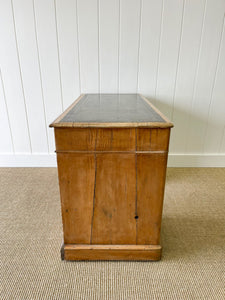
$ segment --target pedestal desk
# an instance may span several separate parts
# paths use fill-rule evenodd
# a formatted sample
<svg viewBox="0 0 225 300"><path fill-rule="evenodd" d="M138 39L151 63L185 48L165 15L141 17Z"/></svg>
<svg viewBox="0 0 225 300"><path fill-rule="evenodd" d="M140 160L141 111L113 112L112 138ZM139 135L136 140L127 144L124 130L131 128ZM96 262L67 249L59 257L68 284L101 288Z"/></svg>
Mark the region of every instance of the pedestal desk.
<svg viewBox="0 0 225 300"><path fill-rule="evenodd" d="M174 125L145 98L141 95L135 94L83 94L71 106L49 126L54 127L61 201L64 242L61 249L62 259L69 260L159 260L161 256L160 235L164 191L167 161L170 129Z"/></svg>

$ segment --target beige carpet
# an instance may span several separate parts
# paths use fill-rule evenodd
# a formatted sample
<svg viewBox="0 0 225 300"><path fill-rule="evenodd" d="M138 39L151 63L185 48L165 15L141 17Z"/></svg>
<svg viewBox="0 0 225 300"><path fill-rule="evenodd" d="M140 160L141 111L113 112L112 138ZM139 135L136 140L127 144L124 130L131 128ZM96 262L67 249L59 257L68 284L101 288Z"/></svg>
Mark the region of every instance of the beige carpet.
<svg viewBox="0 0 225 300"><path fill-rule="evenodd" d="M183 169L174 168L168 169L164 207L162 233L163 256L161 262L68 262L60 260L60 249L62 238L62 234L59 193L57 179L57 172L55 168L18 168L6 169L0 169L1 229L1 299L170 299L224 299L225 247L225 169L214 169L210 168L194 169L189 168Z"/></svg>

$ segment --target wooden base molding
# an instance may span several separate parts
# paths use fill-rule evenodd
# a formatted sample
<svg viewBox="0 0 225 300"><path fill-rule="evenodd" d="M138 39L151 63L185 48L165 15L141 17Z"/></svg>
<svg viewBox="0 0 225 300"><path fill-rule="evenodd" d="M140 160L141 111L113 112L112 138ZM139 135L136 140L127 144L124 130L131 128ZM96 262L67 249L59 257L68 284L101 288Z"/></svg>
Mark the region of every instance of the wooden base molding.
<svg viewBox="0 0 225 300"><path fill-rule="evenodd" d="M162 247L159 245L96 245L68 244L64 245L63 243L61 250L61 256L62 260L126 260L149 261L156 261L161 259L161 253Z"/></svg>

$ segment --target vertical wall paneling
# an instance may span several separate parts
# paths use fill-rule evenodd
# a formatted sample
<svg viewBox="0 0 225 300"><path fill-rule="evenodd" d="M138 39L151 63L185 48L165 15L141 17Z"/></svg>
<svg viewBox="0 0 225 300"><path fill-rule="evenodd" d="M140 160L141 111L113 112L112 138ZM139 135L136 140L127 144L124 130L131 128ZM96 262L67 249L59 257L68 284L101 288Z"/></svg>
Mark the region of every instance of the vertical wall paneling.
<svg viewBox="0 0 225 300"><path fill-rule="evenodd" d="M110 0L100 0L99 3L99 55L100 77L100 93L117 93L118 89L118 56L119 52L118 49L119 45L118 41L119 37L119 0L112 1Z"/></svg>
<svg viewBox="0 0 225 300"><path fill-rule="evenodd" d="M182 22L184 10L184 1L178 0L165 0L164 3L162 19L162 28L160 49L157 81L156 92L156 103L157 107L161 109L167 116L169 118L171 117L172 111L174 88L176 80L176 75L178 64L180 44L181 37L182 31Z"/></svg>
<svg viewBox="0 0 225 300"><path fill-rule="evenodd" d="M0 127L1 137L0 148L0 152L6 153L10 153L14 152L13 145L13 143L11 131L8 114L6 101L5 96L4 88L2 79L1 70L0 71Z"/></svg>
<svg viewBox="0 0 225 300"><path fill-rule="evenodd" d="M159 47L160 40L161 22L163 4L162 0L158 1L150 0L142 0L142 9L141 28L140 37L139 70L139 83L138 88L139 92L150 98L154 101L157 72L157 67Z"/></svg>
<svg viewBox="0 0 225 300"><path fill-rule="evenodd" d="M13 5L16 29L17 40L18 44L19 57L21 64L21 68L24 91L26 101L31 143L32 148L32 152L48 152L47 125L45 113L42 87L38 53L37 52L37 44L34 17L33 2L29 0L23 0L19 1L13 1Z"/></svg>
<svg viewBox="0 0 225 300"><path fill-rule="evenodd" d="M12 132L13 142L16 153L23 152L27 153L31 151L29 135L29 130L27 122L26 106L21 78L20 64L18 56L16 36L15 35L14 21L12 11L11 1L7 0L8 1L0 1L0 62L5 94L8 110L10 125Z"/></svg>
<svg viewBox="0 0 225 300"><path fill-rule="evenodd" d="M0 124L2 135L0 149L0 166L14 165L23 166L26 157L26 165L46 165L48 158L51 166L55 163L53 130L47 126L82 93L141 93L151 100L175 125L171 133L170 154L169 164L176 166L225 166L225 97L225 35L224 30L225 0L58 0L0 0Z"/></svg>
<svg viewBox="0 0 225 300"><path fill-rule="evenodd" d="M99 43L98 25L99 5L98 0L77 0L78 18L78 30L79 42L80 64L81 90L84 93L95 93L99 92L99 51L98 53Z"/></svg>
<svg viewBox="0 0 225 300"><path fill-rule="evenodd" d="M41 0L34 0L34 14L36 25L36 29L38 49L43 92L47 126L62 112L62 105L61 92L57 49L56 28L55 17L54 0L49 1ZM49 149L51 153L55 150L54 141L54 134L52 130L48 128L48 133Z"/></svg>
<svg viewBox="0 0 225 300"><path fill-rule="evenodd" d="M219 149L219 153L225 153L225 125L224 128L223 135Z"/></svg>
<svg viewBox="0 0 225 300"><path fill-rule="evenodd" d="M223 27L220 44L218 56L217 67L216 71L215 78L211 95L211 99L210 103L208 120L206 130L206 134L204 140L204 153L216 153L220 151L220 146L224 131L225 123L225 83L224 85L225 79L225 38L224 29L225 25L223 20Z"/></svg>
<svg viewBox="0 0 225 300"><path fill-rule="evenodd" d="M218 54L221 36L225 6L225 0L218 0L216 5L214 0L208 0L206 10L201 49L197 73L193 100L193 104L189 126L189 131L187 143L187 152L192 153L202 153L204 146L205 129L207 125L208 112L210 104L210 100L212 92L218 57Z"/></svg>
<svg viewBox="0 0 225 300"><path fill-rule="evenodd" d="M183 19L183 24L180 48L179 62L177 72L177 78L174 90L174 97L172 111L172 120L175 125L174 129L172 130L171 139L170 150L175 153L184 153L186 149L186 134L188 131L189 119L191 112L192 99L195 82L195 77L198 61L203 24L206 0L197 1L191 0L185 0L185 7Z"/></svg>
<svg viewBox="0 0 225 300"><path fill-rule="evenodd" d="M124 93L130 92L131 93L137 93L137 78L138 72L139 42L140 10L140 0L120 0L120 38L119 45L120 43L119 56L119 92Z"/></svg>
<svg viewBox="0 0 225 300"><path fill-rule="evenodd" d="M55 0L58 41L60 69L61 73L62 91L63 104L65 110L80 94L80 74L78 41L77 14L76 0Z"/></svg>

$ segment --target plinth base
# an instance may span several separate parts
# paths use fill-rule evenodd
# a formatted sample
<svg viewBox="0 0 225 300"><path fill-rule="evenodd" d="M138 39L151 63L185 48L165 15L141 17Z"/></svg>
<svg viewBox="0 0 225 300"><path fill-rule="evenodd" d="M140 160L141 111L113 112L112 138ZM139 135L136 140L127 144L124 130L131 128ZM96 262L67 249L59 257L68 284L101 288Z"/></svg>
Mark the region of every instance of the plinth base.
<svg viewBox="0 0 225 300"><path fill-rule="evenodd" d="M72 260L76 261L83 260L125 260L152 261L156 261L161 259L161 253L162 247L159 245L88 245L68 244L64 245L63 243L61 250L61 256L62 260Z"/></svg>

